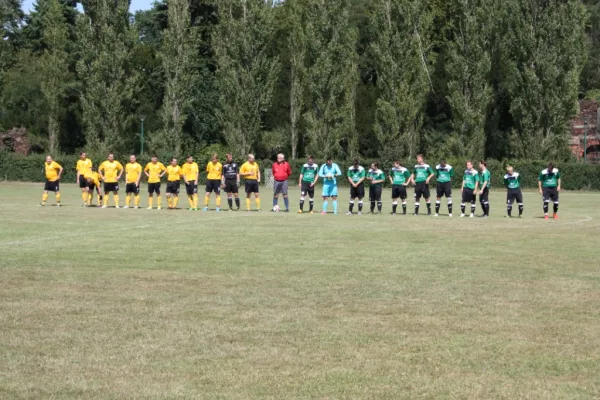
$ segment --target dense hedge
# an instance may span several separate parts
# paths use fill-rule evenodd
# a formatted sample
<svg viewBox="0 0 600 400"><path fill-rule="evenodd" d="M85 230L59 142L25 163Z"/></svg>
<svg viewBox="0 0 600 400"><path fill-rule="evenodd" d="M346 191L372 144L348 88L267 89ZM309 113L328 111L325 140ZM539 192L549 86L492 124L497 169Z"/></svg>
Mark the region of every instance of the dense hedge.
<svg viewBox="0 0 600 400"><path fill-rule="evenodd" d="M23 156L12 153L0 151L0 179L10 181L28 181L39 182L44 180L42 165L44 161L44 156L40 155ZM564 189L571 190L600 190L600 165L595 165L576 163L565 163L556 165L561 171ZM547 166L545 161L515 161L510 162L521 175L523 187L528 188L537 188L537 180L539 172ZM63 182L75 182L76 173L75 166L79 157L75 155L62 155L54 158L66 169L63 176ZM504 167L509 161L503 161L489 160L488 167L492 174L492 188L501 188L503 184ZM453 184L459 188L465 161L448 159L448 163L454 166L457 174ZM297 182L301 167L305 160L290 161L293 171L292 180ZM258 161L262 170L270 167L272 161L268 160ZM208 156L203 154L196 157L202 167L208 160ZM338 164L344 173L351 163L338 160ZM149 157L139 157L139 162L143 165L149 161ZM375 160L361 160L362 165L366 167ZM99 165L98 158L91 157L95 165ZM348 183L345 179L339 180L344 187ZM382 169L387 172L392 167L385 165ZM404 163L411 169L415 162ZM122 163L126 162L126 157L119 157ZM435 168L435 162L431 161L431 165ZM316 162L320 164L324 161L320 160ZM162 160L166 165L168 160Z"/></svg>

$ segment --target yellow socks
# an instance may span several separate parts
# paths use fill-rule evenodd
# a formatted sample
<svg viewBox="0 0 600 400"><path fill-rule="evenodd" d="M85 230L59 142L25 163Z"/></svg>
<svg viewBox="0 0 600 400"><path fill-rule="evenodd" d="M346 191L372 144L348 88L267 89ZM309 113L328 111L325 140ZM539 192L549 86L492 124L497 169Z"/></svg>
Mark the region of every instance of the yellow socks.
<svg viewBox="0 0 600 400"><path fill-rule="evenodd" d="M221 202L221 198L220 196L216 196L216 206L220 208Z"/></svg>
<svg viewBox="0 0 600 400"><path fill-rule="evenodd" d="M118 207L119 205L119 196L118 194L114 194L113 196L115 205L115 207Z"/></svg>
<svg viewBox="0 0 600 400"><path fill-rule="evenodd" d="M197 194L194 194L193 197L194 208L198 208L198 204L199 198Z"/></svg>
<svg viewBox="0 0 600 400"><path fill-rule="evenodd" d="M259 209L260 211L261 205L260 198L255 198L256 205L257 209Z"/></svg>
<svg viewBox="0 0 600 400"><path fill-rule="evenodd" d="M126 194L125 201L125 206L129 206L130 204L131 196L128 194Z"/></svg>
<svg viewBox="0 0 600 400"><path fill-rule="evenodd" d="M209 196L205 196L204 201L204 206L207 207L208 207L210 199L210 197Z"/></svg>
<svg viewBox="0 0 600 400"><path fill-rule="evenodd" d="M149 207L151 208L153 205L153 197L151 196L149 196L148 203Z"/></svg>
<svg viewBox="0 0 600 400"><path fill-rule="evenodd" d="M136 207L138 207L140 202L140 197L139 195L135 195L134 198L134 203Z"/></svg>
<svg viewBox="0 0 600 400"><path fill-rule="evenodd" d="M59 192L57 192L55 196L56 198L56 202L59 203L60 203L60 200L61 196Z"/></svg>
<svg viewBox="0 0 600 400"><path fill-rule="evenodd" d="M251 201L250 198L246 198L246 206L247 210L250 210L251 205Z"/></svg>
<svg viewBox="0 0 600 400"><path fill-rule="evenodd" d="M87 204L91 204L93 199L93 192L88 192L87 197Z"/></svg>
<svg viewBox="0 0 600 400"><path fill-rule="evenodd" d="M190 208L194 208L194 196L188 196L188 200Z"/></svg>
<svg viewBox="0 0 600 400"><path fill-rule="evenodd" d="M175 208L177 207L178 203L178 196L174 196L172 200L172 207Z"/></svg>
<svg viewBox="0 0 600 400"><path fill-rule="evenodd" d="M82 199L84 204L88 204L88 197L89 199L88 192L86 191L82 191Z"/></svg>
<svg viewBox="0 0 600 400"><path fill-rule="evenodd" d="M43 193L42 198L42 204L45 204L48 198L48 193Z"/></svg>
<svg viewBox="0 0 600 400"><path fill-rule="evenodd" d="M170 208L172 208L172 198L170 195L168 198L167 196L167 201L169 209Z"/></svg>
<svg viewBox="0 0 600 400"><path fill-rule="evenodd" d="M159 207L160 209L162 202L162 197L159 195L157 198L157 207Z"/></svg>

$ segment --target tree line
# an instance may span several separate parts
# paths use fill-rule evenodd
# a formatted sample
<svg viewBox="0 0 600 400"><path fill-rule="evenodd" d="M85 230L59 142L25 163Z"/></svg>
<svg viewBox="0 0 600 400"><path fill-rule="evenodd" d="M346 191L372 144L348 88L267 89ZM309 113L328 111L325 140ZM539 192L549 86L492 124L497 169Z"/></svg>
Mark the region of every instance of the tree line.
<svg viewBox="0 0 600 400"><path fill-rule="evenodd" d="M510 158L567 160L569 120L577 113L577 99L600 97L600 4L591 0L316 0L159 0L148 10L129 13L129 0L38 0L30 14L24 14L19 0L4 0L0 6L0 130L25 126L35 151L72 153L84 148L91 152L140 152L140 123L144 119L146 151L166 156L193 153L208 148L228 150L239 156L253 151L262 159L282 151L295 158L311 154L320 159L328 155L341 159L411 157L420 152L432 157Z"/></svg>

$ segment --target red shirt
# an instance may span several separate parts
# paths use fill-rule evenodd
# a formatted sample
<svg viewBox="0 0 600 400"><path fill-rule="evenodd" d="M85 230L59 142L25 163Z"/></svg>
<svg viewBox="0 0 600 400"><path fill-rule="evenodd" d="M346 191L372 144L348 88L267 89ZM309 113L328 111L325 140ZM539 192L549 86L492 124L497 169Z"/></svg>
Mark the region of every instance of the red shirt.
<svg viewBox="0 0 600 400"><path fill-rule="evenodd" d="M275 180L280 181L282 181L287 180L292 173L291 167L287 161L283 161L281 164L277 162L273 163L272 169L273 175Z"/></svg>

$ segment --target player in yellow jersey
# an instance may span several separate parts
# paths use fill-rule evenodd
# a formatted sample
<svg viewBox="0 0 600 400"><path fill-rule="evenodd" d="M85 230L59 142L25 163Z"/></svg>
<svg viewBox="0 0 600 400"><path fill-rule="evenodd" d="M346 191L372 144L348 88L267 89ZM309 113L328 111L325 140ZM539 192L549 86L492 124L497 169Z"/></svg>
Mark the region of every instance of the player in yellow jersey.
<svg viewBox="0 0 600 400"><path fill-rule="evenodd" d="M216 211L219 212L220 210L220 195L221 181L223 168L221 163L219 162L217 154L213 154L210 161L207 165L206 169L207 175L207 182L205 192L204 207L203 211L208 211L208 207L211 193L214 191L216 200Z"/></svg>
<svg viewBox="0 0 600 400"><path fill-rule="evenodd" d="M199 175L199 168L197 164L193 160L193 158L190 154L185 161L187 162L182 165L182 171L183 177L186 187L186 192L188 196L189 208L190 211L198 211L198 196L197 191Z"/></svg>
<svg viewBox="0 0 600 400"><path fill-rule="evenodd" d="M150 211L153 207L153 194L156 193L157 199L157 210L162 209L161 204L162 202L160 189L161 181L162 176L165 174L166 170L165 166L162 163L158 162L158 158L156 156L152 156L151 161L144 167L144 172L148 178L148 208Z"/></svg>
<svg viewBox="0 0 600 400"><path fill-rule="evenodd" d="M110 192L113 193L115 208L119 208L119 197L118 195L119 187L118 183L124 171L123 167L119 161L114 160L114 154L110 153L105 161L99 166L98 171L100 179L104 182L104 198L102 208L107 208Z"/></svg>
<svg viewBox="0 0 600 400"><path fill-rule="evenodd" d="M125 165L126 185L126 191L125 208L129 208L130 203L132 195L134 198L134 207L132 208L139 209L140 198L139 191L140 181L142 174L142 169L141 165L137 161L135 155L130 155L129 162Z"/></svg>
<svg viewBox="0 0 600 400"><path fill-rule="evenodd" d="M91 171L93 164L91 160L87 158L87 154L84 152L80 152L80 158L77 162L76 167L77 174L76 181L81 189L83 202L82 206L88 206L88 193L89 191L87 178L91 175Z"/></svg>
<svg viewBox="0 0 600 400"><path fill-rule="evenodd" d="M256 205L257 211L261 211L260 210L259 185L261 178L260 170L258 165L255 161L255 158L253 154L248 154L248 161L243 164L240 169L240 176L245 178L246 206L248 212L251 208L251 195L254 194Z"/></svg>
<svg viewBox="0 0 600 400"><path fill-rule="evenodd" d="M98 197L98 206L102 206L103 195L101 193L100 180L100 176L97 172L92 169L90 173L87 177L88 187L88 206L92 206L93 194L96 190Z"/></svg>
<svg viewBox="0 0 600 400"><path fill-rule="evenodd" d="M45 176L46 180L42 197L42 201L40 206L45 206L48 196L49 191L55 192L56 205L60 207L60 196L59 183L63 170L62 166L55 162L50 155L48 155L44 164L44 168Z"/></svg>
<svg viewBox="0 0 600 400"><path fill-rule="evenodd" d="M172 158L170 165L166 168L167 180L166 195L169 209L176 209L178 202L178 197L180 189L180 182L182 175L182 170L177 163L177 158Z"/></svg>

